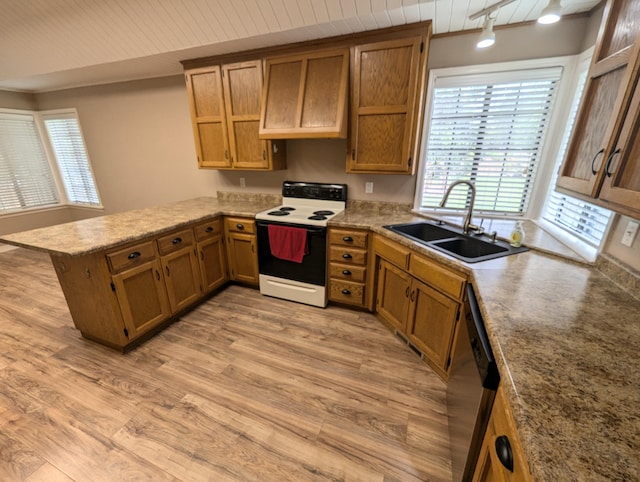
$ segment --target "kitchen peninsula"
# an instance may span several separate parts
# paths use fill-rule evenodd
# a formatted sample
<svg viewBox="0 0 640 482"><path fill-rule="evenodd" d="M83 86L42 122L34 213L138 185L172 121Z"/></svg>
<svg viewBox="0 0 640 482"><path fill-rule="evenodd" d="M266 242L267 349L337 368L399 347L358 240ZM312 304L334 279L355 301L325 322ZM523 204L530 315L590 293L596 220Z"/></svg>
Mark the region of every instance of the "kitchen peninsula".
<svg viewBox="0 0 640 482"><path fill-rule="evenodd" d="M639 450L640 389L635 382L640 366L637 353L640 349L640 301L592 266L541 253L537 250L471 265L466 264L413 242L384 228L388 224L421 219L407 211L380 211L351 203L346 211L331 220L330 227L366 229L407 247L434 261L467 273L475 287L505 390L534 480L633 480L640 472ZM0 240L6 243L49 252L59 277L64 275L60 261L119 249L143 239L156 239L221 216L253 217L255 213L278 203L277 199L255 199L251 200L201 198L168 205L5 236ZM108 262L103 253L101 280L111 294ZM95 279L97 273L90 267L88 272L78 268L79 279ZM115 309L112 302L95 305L94 311Z"/></svg>

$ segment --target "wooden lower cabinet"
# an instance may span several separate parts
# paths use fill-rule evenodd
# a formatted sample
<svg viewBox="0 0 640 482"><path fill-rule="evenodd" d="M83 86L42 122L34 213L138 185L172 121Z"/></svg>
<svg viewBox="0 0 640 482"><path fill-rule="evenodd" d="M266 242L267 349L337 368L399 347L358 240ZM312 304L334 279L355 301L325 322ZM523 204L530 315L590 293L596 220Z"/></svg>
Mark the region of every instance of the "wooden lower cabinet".
<svg viewBox="0 0 640 482"><path fill-rule="evenodd" d="M199 278L199 268L195 250L195 243L192 228L176 232L158 239L158 244L168 297L172 313L176 313L195 302L201 296L202 290Z"/></svg>
<svg viewBox="0 0 640 482"><path fill-rule="evenodd" d="M378 269L379 269L376 301L376 310L378 314L382 318L395 328L405 333L410 306L411 276L406 272L386 261L381 260Z"/></svg>
<svg viewBox="0 0 640 482"><path fill-rule="evenodd" d="M533 480L528 467L516 426L504 393L502 386L499 386L481 448L477 464L473 476L473 482L528 482Z"/></svg>
<svg viewBox="0 0 640 482"><path fill-rule="evenodd" d="M451 351L460 316L465 280L464 276L389 240L376 235L373 242L374 263L377 263L377 277L375 310L378 316L405 336L411 344L423 354L423 358L444 381L448 380Z"/></svg>
<svg viewBox="0 0 640 482"><path fill-rule="evenodd" d="M228 281L228 274L226 256L224 242L224 233L221 219L219 218L197 225L194 229L197 245L197 253L200 269L200 280L203 293L209 293L218 288Z"/></svg>
<svg viewBox="0 0 640 482"><path fill-rule="evenodd" d="M246 218L229 217L225 219L225 235L227 243L227 252L230 276L231 280L245 283L255 285L259 284L258 259L256 225L254 219Z"/></svg>
<svg viewBox="0 0 640 482"><path fill-rule="evenodd" d="M125 336L131 341L150 330L169 318L171 310L163 276L161 264L158 258L114 275L113 280L114 289L120 308L125 328Z"/></svg>
<svg viewBox="0 0 640 482"><path fill-rule="evenodd" d="M328 296L331 301L364 308L367 303L367 290L366 286L368 254L369 233L364 230L329 228L329 235Z"/></svg>

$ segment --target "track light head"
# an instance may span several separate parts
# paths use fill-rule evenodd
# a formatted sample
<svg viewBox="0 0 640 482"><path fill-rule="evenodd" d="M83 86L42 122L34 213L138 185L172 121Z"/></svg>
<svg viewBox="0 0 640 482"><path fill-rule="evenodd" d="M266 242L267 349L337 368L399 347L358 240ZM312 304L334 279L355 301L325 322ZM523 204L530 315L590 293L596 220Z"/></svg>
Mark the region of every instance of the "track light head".
<svg viewBox="0 0 640 482"><path fill-rule="evenodd" d="M483 30L478 40L476 47L482 49L492 46L495 42L495 34L493 30L494 19L487 15L486 14L483 29Z"/></svg>
<svg viewBox="0 0 640 482"><path fill-rule="evenodd" d="M543 24L550 24L555 23L559 21L561 17L561 5L560 0L549 0L548 4L543 10L539 18L538 19L538 23Z"/></svg>

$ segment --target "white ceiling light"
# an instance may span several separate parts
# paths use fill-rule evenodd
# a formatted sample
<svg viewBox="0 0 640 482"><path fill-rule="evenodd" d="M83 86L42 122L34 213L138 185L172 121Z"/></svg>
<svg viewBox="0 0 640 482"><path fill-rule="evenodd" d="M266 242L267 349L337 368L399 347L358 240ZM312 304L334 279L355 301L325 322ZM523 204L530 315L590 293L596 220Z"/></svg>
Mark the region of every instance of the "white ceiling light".
<svg viewBox="0 0 640 482"><path fill-rule="evenodd" d="M550 24L555 23L559 21L561 17L561 7L560 0L549 0L548 4L543 10L540 17L538 19L538 23L543 24Z"/></svg>
<svg viewBox="0 0 640 482"><path fill-rule="evenodd" d="M477 42L476 47L481 49L486 48L492 46L495 42L495 34L493 30L494 19L487 15L485 19L482 32Z"/></svg>

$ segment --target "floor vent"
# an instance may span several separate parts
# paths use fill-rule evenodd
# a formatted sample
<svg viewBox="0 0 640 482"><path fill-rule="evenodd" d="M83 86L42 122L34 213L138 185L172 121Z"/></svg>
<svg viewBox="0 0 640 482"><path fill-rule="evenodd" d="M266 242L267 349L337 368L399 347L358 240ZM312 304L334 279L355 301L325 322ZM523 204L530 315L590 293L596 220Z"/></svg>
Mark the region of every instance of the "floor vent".
<svg viewBox="0 0 640 482"><path fill-rule="evenodd" d="M409 348L421 358L422 358L422 352L415 346L412 343L408 342L407 344Z"/></svg>

